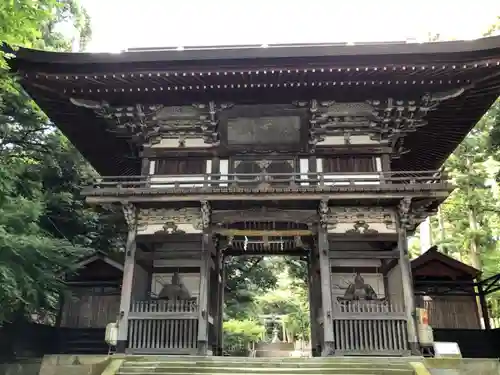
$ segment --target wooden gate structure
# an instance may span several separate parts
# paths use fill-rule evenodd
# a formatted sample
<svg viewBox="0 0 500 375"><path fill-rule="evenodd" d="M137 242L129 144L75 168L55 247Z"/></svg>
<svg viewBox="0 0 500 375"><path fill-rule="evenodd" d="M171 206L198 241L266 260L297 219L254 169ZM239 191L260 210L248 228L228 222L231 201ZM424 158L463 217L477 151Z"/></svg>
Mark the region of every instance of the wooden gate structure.
<svg viewBox="0 0 500 375"><path fill-rule="evenodd" d="M128 228L118 320L118 348L119 352L222 354L223 257L235 255L296 255L308 260L313 354L318 355L396 355L417 354L419 349L414 317L415 305L407 239L419 223L435 211L453 188L440 170L442 163L500 94L500 36L473 41L413 44L261 46L134 50L117 54L69 54L17 48L9 62L24 88L101 175L82 192L90 205L121 205Z"/></svg>

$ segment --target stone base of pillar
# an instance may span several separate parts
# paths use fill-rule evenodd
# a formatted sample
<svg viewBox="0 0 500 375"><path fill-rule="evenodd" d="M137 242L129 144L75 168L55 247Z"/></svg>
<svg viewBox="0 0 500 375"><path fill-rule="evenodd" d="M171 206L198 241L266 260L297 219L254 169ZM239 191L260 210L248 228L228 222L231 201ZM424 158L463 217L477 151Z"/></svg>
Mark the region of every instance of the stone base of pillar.
<svg viewBox="0 0 500 375"><path fill-rule="evenodd" d="M335 347L334 342L325 342L321 354L322 358L323 357L333 356L335 353Z"/></svg>
<svg viewBox="0 0 500 375"><path fill-rule="evenodd" d="M411 342L409 344L410 352L412 356L421 356L422 354L421 349L419 343Z"/></svg>
<svg viewBox="0 0 500 375"><path fill-rule="evenodd" d="M208 352L208 345L207 341L198 341L197 346L197 354L201 356L206 356Z"/></svg>
<svg viewBox="0 0 500 375"><path fill-rule="evenodd" d="M127 341L125 340L118 340L117 342L116 349L116 353L125 353L127 346Z"/></svg>

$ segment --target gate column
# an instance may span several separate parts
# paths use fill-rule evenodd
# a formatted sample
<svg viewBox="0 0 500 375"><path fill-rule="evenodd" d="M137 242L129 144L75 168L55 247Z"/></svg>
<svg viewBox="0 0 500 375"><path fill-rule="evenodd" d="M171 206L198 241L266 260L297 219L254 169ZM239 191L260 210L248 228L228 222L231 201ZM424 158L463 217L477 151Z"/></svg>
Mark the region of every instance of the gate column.
<svg viewBox="0 0 500 375"><path fill-rule="evenodd" d="M334 333L333 329L332 304L331 279L330 271L328 233L327 227L328 223L328 212L329 214L328 200L326 199L320 201L318 212L319 214L318 239L318 245L320 269L321 290L322 300L323 322L323 346L321 356L329 356L335 353Z"/></svg>
<svg viewBox="0 0 500 375"><path fill-rule="evenodd" d="M420 353L416 324L416 313L415 306L413 285L410 262L408 251L407 236L407 227L410 223L410 214L411 198L403 198L400 203L398 210L396 224L397 222L399 261L401 272L404 302L404 308L406 315L408 341L412 355L419 355Z"/></svg>
<svg viewBox="0 0 500 375"><path fill-rule="evenodd" d="M209 303L210 283L211 279L210 275L211 269L211 256L214 249L214 245L212 240L211 225L211 209L209 201L201 201L201 218L203 230L202 239L202 248L200 273L199 302L198 306L199 310L198 325L197 350L199 355L207 355L209 348Z"/></svg>
<svg viewBox="0 0 500 375"><path fill-rule="evenodd" d="M127 347L128 337L129 315L131 304L132 294L132 290L134 279L134 269L136 265L136 248L137 220L137 210L134 205L124 202L122 206L123 211L128 230L125 251L125 256L123 276L121 292L120 307L118 319L118 333L116 349L118 353L124 353Z"/></svg>

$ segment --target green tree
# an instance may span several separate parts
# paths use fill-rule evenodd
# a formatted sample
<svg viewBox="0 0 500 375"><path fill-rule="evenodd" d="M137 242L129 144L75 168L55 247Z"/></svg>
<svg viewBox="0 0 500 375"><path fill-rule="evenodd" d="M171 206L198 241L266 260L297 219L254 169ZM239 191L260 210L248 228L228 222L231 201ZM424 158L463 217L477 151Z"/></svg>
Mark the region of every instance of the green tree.
<svg viewBox="0 0 500 375"><path fill-rule="evenodd" d="M272 289L276 286L277 278L274 272L272 262L269 258L261 257L229 257L226 259L225 314L227 319L238 319L242 320L256 317L256 311L255 300L256 296L260 295Z"/></svg>
<svg viewBox="0 0 500 375"><path fill-rule="evenodd" d="M81 238L81 232L96 223L96 215L83 209L81 197L76 197L76 187L70 188L69 184L78 182L88 176L83 165L77 165L82 159L55 130L47 118L20 88L12 77L6 73L5 55L1 52L0 61L0 85L0 282L2 286L0 293L0 322L52 310L55 306L62 283L61 277L63 272L71 269L77 259L88 251L86 245L99 243L99 230L95 230L89 238ZM10 0L0 3L0 40L12 46L44 47L54 49L68 49L71 43L55 31L55 26L61 22L74 21L83 37L90 35L88 19L76 1L53 1ZM60 216L62 212L72 225L64 227ZM57 171L61 181L69 177L69 182L62 183L53 178Z"/></svg>
<svg viewBox="0 0 500 375"><path fill-rule="evenodd" d="M297 339L308 340L310 336L310 322L308 293L307 284L304 279L296 279L291 273L289 267L284 267L278 275L278 280L277 287L256 298L257 310L260 316L265 315L280 316L285 326L286 337L287 341L294 341ZM282 261L278 260L276 263L280 264Z"/></svg>
<svg viewBox="0 0 500 375"><path fill-rule="evenodd" d="M75 259L85 253L85 249L74 246L66 240L60 240L49 235L40 227L39 221L45 209L42 197L40 182L36 179L32 179L26 169L26 163L18 159L10 159L7 163L3 163L0 173L0 281L1 286L0 291L0 322L7 320L15 319L19 316L54 309L59 288L62 286L61 271L70 269Z"/></svg>

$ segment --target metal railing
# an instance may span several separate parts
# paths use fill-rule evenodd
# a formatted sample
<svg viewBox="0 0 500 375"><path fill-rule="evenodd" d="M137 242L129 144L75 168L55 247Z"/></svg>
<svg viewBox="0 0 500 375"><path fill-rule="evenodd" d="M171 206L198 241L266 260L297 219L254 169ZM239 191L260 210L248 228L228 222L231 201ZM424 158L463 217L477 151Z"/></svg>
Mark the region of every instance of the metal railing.
<svg viewBox="0 0 500 375"><path fill-rule="evenodd" d="M266 186L270 187L335 186L370 185L413 185L445 183L446 179L442 171L398 171L396 172L346 173L327 173L323 172L311 173L247 173L184 175L113 176L99 177L92 185L87 187L87 191L97 189L168 189L191 188L200 188L204 189L236 187L258 188Z"/></svg>

